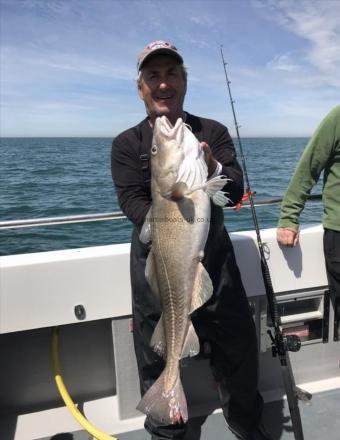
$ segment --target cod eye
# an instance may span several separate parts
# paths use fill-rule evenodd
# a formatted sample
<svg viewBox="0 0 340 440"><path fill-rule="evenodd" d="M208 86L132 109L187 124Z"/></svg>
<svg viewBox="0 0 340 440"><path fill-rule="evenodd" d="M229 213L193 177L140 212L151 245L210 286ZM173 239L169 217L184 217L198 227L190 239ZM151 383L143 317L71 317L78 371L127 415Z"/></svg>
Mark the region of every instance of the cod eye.
<svg viewBox="0 0 340 440"><path fill-rule="evenodd" d="M156 145L153 145L151 149L151 153L154 155L156 155L158 151L158 149Z"/></svg>

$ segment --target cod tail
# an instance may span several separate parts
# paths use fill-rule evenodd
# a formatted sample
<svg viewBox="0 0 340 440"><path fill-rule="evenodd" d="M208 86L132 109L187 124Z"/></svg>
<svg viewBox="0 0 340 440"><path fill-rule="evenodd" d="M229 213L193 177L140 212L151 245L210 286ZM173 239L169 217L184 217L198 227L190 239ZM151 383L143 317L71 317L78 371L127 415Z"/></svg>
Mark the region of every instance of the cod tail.
<svg viewBox="0 0 340 440"><path fill-rule="evenodd" d="M179 370L173 387L170 391L165 391L164 386L165 371L164 371L157 380L146 393L138 404L137 409L158 422L165 425L187 422L188 418L187 403L180 377Z"/></svg>

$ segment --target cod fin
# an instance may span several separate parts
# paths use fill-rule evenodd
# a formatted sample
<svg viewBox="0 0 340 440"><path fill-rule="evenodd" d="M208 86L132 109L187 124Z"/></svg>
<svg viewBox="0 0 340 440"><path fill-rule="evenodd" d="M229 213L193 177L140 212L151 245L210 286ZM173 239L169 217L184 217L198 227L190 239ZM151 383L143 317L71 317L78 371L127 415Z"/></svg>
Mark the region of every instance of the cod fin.
<svg viewBox="0 0 340 440"><path fill-rule="evenodd" d="M166 198L167 199L175 201L181 200L184 196L188 194L188 187L186 183L181 181L179 181L174 184L168 192L162 193L162 196Z"/></svg>
<svg viewBox="0 0 340 440"><path fill-rule="evenodd" d="M190 313L202 306L206 302L209 300L212 295L213 291L213 287L212 282L208 273L201 262L199 262L197 268L194 284L192 296L192 301L190 311Z"/></svg>
<svg viewBox="0 0 340 440"><path fill-rule="evenodd" d="M225 186L227 182L231 180L226 177L226 176L221 175L213 178L207 181L205 185L205 190L207 194L213 201L215 205L224 207L230 200L221 189Z"/></svg>
<svg viewBox="0 0 340 440"><path fill-rule="evenodd" d="M150 345L158 355L163 357L164 359L166 356L166 341L164 329L164 325L163 314L162 314L157 324L151 339Z"/></svg>
<svg viewBox="0 0 340 440"><path fill-rule="evenodd" d="M159 422L166 425L186 422L188 418L187 404L182 384L180 380L179 371L174 386L170 391L166 392L164 389L164 380L165 374L164 370L157 380L146 393L138 404L137 409L147 415L149 415L154 419Z"/></svg>
<svg viewBox="0 0 340 440"><path fill-rule="evenodd" d="M227 193L222 191L217 191L212 197L213 202L215 205L223 207L227 205L228 202L233 202L225 195L229 193Z"/></svg>
<svg viewBox="0 0 340 440"><path fill-rule="evenodd" d="M181 354L181 358L190 357L197 355L199 353L200 349L199 339L198 338L193 325L191 321L189 321L189 325L187 334L183 345L183 349Z"/></svg>
<svg viewBox="0 0 340 440"><path fill-rule="evenodd" d="M228 194L220 190L226 185L226 183L231 180L225 176L221 175L216 177L215 177L208 181L202 185L195 186L184 188L185 183L179 181L177 184L181 189L180 197L175 200L177 200L184 196L189 195L198 190L204 190L207 194L213 201L215 205L223 207L231 200L224 194ZM176 193L174 192L170 193L172 197Z"/></svg>
<svg viewBox="0 0 340 440"><path fill-rule="evenodd" d="M145 218L141 231L139 235L139 238L142 243L147 244L151 241L151 233L152 213L152 206L151 206L148 211Z"/></svg>
<svg viewBox="0 0 340 440"><path fill-rule="evenodd" d="M157 324L151 339L150 345L154 350L157 354L165 358L166 350L166 340L164 331L163 316L162 314ZM154 261L154 254L152 248L147 258L146 264L145 275L147 281L153 294L160 302L160 293Z"/></svg>

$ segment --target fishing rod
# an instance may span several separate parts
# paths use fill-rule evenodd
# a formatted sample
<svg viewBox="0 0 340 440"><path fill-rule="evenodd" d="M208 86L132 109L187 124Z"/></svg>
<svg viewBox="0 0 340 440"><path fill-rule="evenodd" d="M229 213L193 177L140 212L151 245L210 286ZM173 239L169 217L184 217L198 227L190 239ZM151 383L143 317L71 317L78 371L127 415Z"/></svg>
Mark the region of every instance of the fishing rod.
<svg viewBox="0 0 340 440"><path fill-rule="evenodd" d="M282 324L274 291L267 261L265 257L264 246L261 237L253 197L253 193L251 190L241 138L239 132L239 125L237 121L234 105L234 101L231 93L230 82L228 76L222 46L221 44L220 49L232 112L235 126L246 186L246 192L250 204L253 221L255 228L261 263L261 268L268 304L269 311L274 331L268 330L272 345L272 353L274 357L278 356L280 362L283 381L287 398L295 440L304 440L300 411L298 404L298 399L305 401L309 401L312 395L302 390L296 386L288 351L297 352L301 346L300 338L296 335L284 335L281 329Z"/></svg>

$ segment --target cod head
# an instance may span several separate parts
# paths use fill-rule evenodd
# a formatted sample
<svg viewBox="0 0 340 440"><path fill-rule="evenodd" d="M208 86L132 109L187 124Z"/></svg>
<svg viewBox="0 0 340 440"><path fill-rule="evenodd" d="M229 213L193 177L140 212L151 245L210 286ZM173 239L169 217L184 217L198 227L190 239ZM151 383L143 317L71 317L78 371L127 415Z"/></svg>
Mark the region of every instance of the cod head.
<svg viewBox="0 0 340 440"><path fill-rule="evenodd" d="M185 126L183 121L181 118L177 119L175 126L172 125L165 115L157 118L154 125L152 145L151 148L151 171L153 184L156 185L158 192L165 197L168 198L174 188L178 175L179 168L184 159L184 151L183 147L184 137L184 130Z"/></svg>

